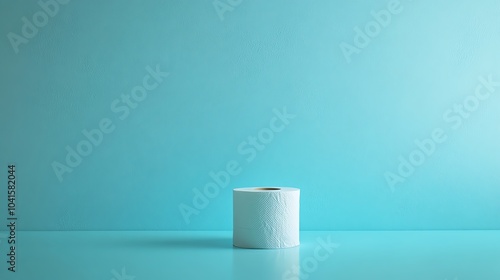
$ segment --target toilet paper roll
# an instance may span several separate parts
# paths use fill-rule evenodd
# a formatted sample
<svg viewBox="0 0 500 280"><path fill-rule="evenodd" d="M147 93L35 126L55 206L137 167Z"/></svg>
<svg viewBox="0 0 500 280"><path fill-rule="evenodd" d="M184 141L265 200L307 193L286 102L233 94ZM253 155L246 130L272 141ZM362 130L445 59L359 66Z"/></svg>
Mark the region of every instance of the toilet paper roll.
<svg viewBox="0 0 500 280"><path fill-rule="evenodd" d="M239 188L233 190L233 245L237 247L246 248L287 248L299 245L299 222L300 190L296 188L268 187L260 187L256 188Z"/></svg>

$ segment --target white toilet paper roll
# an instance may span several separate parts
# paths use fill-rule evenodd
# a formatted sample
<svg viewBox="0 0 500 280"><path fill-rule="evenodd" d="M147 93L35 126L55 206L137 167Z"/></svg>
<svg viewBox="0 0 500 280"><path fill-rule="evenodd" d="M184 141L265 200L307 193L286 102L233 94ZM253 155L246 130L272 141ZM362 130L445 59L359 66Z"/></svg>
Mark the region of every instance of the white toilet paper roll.
<svg viewBox="0 0 500 280"><path fill-rule="evenodd" d="M268 187L260 187L256 188L239 188L233 190L233 245L237 247L248 248L287 248L299 245L299 222L300 190L296 188Z"/></svg>

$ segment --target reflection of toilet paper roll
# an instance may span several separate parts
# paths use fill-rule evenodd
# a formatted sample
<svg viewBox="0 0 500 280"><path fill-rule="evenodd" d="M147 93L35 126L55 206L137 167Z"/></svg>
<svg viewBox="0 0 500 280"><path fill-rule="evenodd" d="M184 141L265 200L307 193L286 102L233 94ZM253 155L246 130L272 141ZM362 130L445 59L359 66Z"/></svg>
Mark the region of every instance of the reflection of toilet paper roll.
<svg viewBox="0 0 500 280"><path fill-rule="evenodd" d="M296 247L276 250L250 250L235 248L232 250L233 256L233 275L232 279L237 280L270 280L293 279L298 279L299 275L296 271L299 266L300 246Z"/></svg>
<svg viewBox="0 0 500 280"><path fill-rule="evenodd" d="M299 212L300 190L295 188L261 187L259 188L241 188L233 190L233 245L238 247L247 248L285 248L299 246Z"/></svg>

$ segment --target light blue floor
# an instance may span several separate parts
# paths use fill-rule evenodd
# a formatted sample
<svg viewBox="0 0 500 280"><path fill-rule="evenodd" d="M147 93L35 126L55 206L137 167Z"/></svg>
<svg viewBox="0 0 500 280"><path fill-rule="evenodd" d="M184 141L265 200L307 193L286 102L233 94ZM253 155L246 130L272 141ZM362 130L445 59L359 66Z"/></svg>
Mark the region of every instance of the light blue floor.
<svg viewBox="0 0 500 280"><path fill-rule="evenodd" d="M500 231L437 231L375 232L301 232L301 247L277 250L256 250L240 249L232 247L232 232L192 232L17 232L17 273L8 273L6 261L1 262L0 279L78 280L83 279L96 280L101 279L112 280L207 279L347 279L380 280L402 279L500 280ZM0 247L4 261L7 245L3 239Z"/></svg>

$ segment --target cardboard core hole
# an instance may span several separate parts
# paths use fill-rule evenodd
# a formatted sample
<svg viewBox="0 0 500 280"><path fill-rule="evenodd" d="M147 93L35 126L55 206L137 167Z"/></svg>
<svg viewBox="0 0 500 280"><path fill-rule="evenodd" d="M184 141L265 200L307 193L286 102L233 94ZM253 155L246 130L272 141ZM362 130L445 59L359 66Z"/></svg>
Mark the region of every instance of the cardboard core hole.
<svg viewBox="0 0 500 280"><path fill-rule="evenodd" d="M269 187L265 188L255 188L255 190L279 190L282 188L276 188Z"/></svg>

